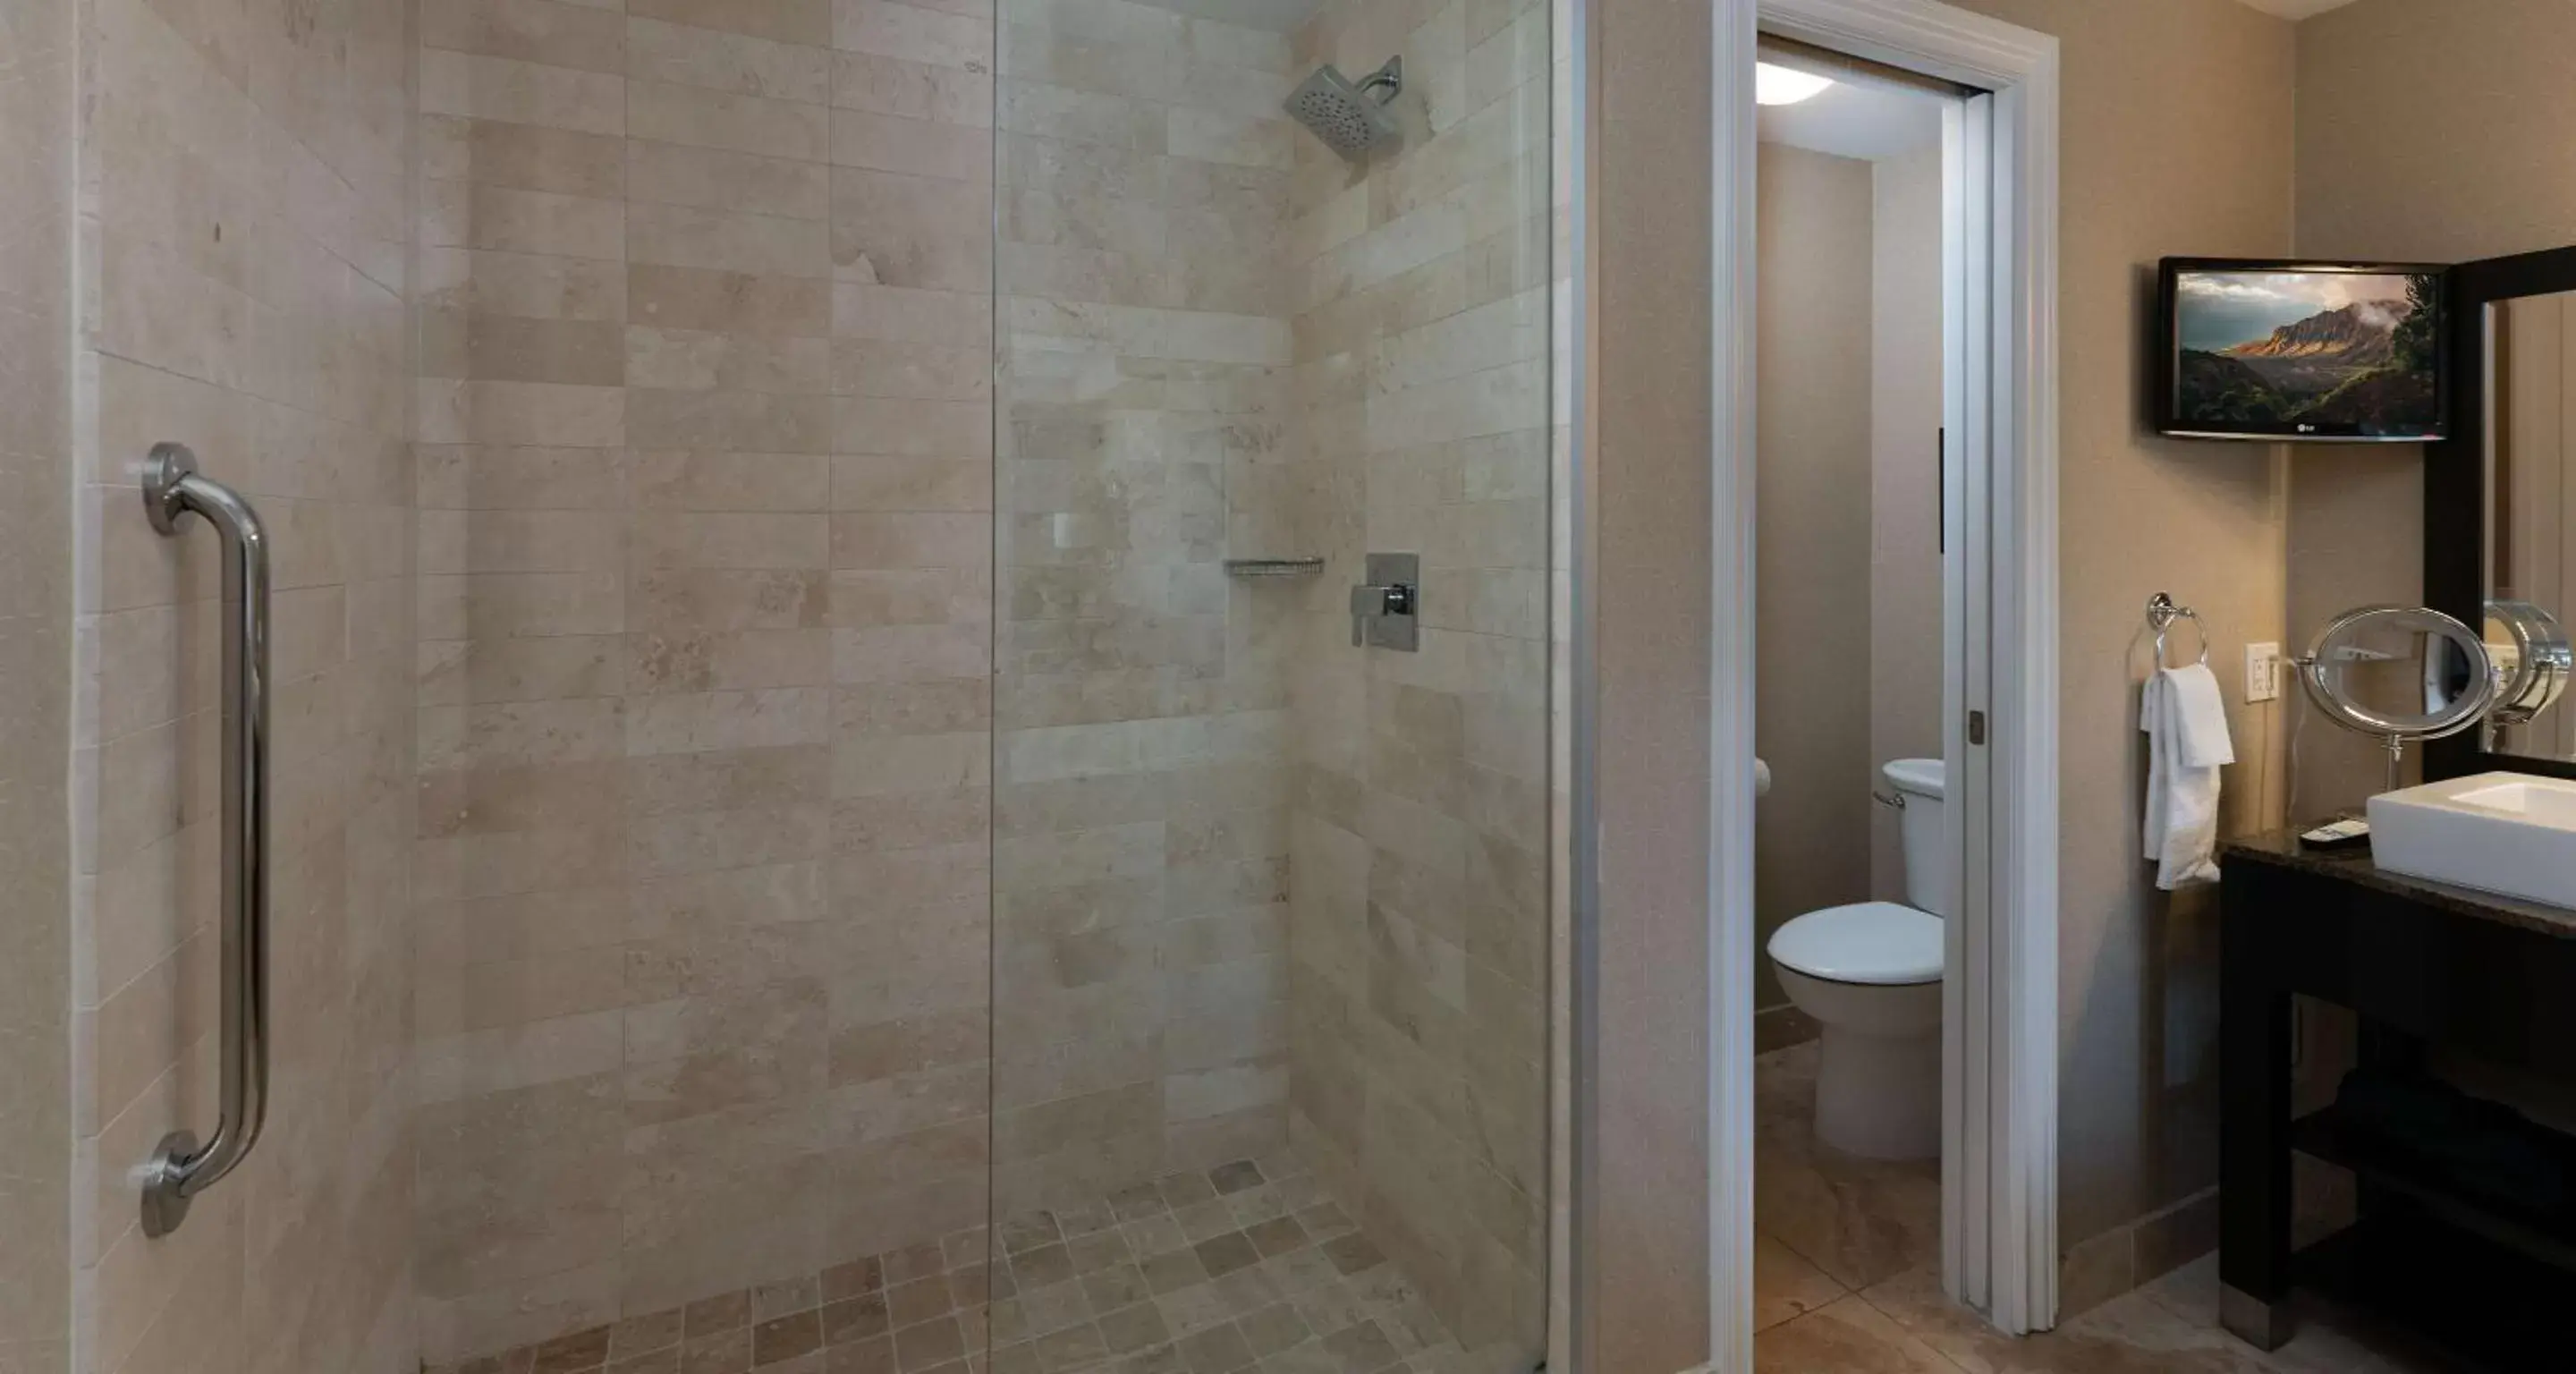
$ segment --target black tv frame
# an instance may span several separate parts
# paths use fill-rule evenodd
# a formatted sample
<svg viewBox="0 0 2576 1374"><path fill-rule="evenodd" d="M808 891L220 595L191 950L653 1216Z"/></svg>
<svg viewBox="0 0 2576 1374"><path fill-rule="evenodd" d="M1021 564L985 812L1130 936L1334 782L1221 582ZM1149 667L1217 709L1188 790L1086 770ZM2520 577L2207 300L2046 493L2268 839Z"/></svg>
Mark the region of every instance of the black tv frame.
<svg viewBox="0 0 2576 1374"><path fill-rule="evenodd" d="M2454 402L2451 318L2453 291L2449 264L2369 263L2291 259L2258 259L2167 257L2159 261L2154 353L2157 371L2151 424L2157 433L2174 438L2265 443L2290 442L2358 444L2438 442L2450 434ZM2355 275L2428 275L2437 278L2439 293L2435 338L2436 419L2432 431L2395 436L2360 433L2358 427L2317 425L2288 422L2213 430L2187 424L2178 414L2180 341L2177 308L2177 279L2183 272L2337 273Z"/></svg>

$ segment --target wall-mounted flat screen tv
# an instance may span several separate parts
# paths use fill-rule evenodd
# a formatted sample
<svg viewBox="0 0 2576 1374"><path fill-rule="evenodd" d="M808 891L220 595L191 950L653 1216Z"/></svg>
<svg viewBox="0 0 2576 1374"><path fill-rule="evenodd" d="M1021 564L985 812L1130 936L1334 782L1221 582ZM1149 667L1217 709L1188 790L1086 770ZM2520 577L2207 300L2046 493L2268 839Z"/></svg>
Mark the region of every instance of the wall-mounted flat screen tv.
<svg viewBox="0 0 2576 1374"><path fill-rule="evenodd" d="M2271 441L2412 442L2446 435L2449 389L2443 267L2423 265L2375 265L2168 257L2159 271L2162 332L2156 424L2161 433L2183 437Z"/></svg>

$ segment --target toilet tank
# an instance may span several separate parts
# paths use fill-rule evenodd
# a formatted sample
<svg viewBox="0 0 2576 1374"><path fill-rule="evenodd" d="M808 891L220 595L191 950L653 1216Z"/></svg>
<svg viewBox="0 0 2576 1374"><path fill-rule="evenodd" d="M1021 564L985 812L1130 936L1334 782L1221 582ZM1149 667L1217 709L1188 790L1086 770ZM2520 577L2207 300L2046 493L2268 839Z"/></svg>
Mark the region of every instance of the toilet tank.
<svg viewBox="0 0 2576 1374"><path fill-rule="evenodd" d="M1945 765L1940 759L1896 759L1883 765L1883 777L1905 804L1901 812L1901 840L1904 859L1907 905L1946 918L1951 876L1944 838Z"/></svg>

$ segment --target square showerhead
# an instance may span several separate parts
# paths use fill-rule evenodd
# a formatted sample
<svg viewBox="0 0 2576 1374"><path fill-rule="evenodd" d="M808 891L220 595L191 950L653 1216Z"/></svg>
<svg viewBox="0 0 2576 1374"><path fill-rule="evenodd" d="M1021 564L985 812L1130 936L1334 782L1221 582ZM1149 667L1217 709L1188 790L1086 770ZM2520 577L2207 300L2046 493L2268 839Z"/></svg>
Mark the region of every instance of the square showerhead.
<svg viewBox="0 0 2576 1374"><path fill-rule="evenodd" d="M1355 84L1336 67L1327 64L1302 83L1284 103L1287 111L1342 156L1353 161L1398 137L1399 126L1384 105L1402 90L1401 58L1397 58Z"/></svg>

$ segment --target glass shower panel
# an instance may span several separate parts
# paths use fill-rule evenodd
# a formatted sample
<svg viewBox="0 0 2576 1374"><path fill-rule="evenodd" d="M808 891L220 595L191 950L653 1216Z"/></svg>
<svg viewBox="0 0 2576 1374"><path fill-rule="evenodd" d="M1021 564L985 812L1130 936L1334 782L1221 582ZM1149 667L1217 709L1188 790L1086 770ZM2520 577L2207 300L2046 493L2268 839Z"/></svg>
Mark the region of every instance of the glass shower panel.
<svg viewBox="0 0 2576 1374"><path fill-rule="evenodd" d="M531 0L425 0L421 8L420 837L418 853L419 1289L426 1357L434 1368L935 1369L979 1352L988 1177L993 20L972 0L640 0L604 9Z"/></svg>
<svg viewBox="0 0 2576 1374"><path fill-rule="evenodd" d="M1382 0L1000 0L997 91L991 1337L995 1367L1111 1365L1173 1347L1207 1367L1529 1371L1545 1352L1548 1223L1550 258L1549 19L1546 5ZM1415 556L1415 649L1354 632L1352 589L1371 580L1370 554Z"/></svg>

